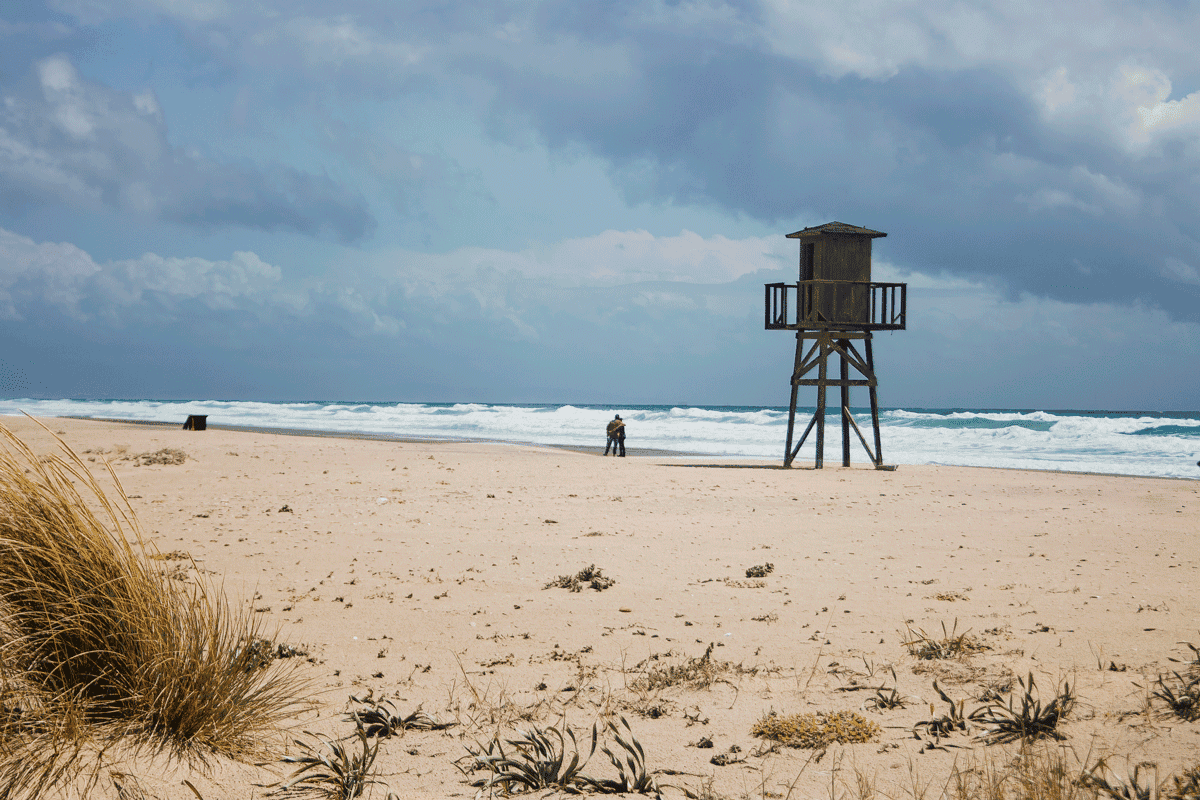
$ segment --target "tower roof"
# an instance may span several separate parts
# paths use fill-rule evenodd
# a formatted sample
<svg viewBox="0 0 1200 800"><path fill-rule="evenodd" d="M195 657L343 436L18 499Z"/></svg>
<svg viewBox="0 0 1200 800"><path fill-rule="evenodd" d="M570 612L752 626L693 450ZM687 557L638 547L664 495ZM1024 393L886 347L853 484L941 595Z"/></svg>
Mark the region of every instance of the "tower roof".
<svg viewBox="0 0 1200 800"><path fill-rule="evenodd" d="M785 238L807 238L816 237L827 234L868 236L872 238L887 237L886 233L835 221L817 226L808 227L796 232L787 234Z"/></svg>

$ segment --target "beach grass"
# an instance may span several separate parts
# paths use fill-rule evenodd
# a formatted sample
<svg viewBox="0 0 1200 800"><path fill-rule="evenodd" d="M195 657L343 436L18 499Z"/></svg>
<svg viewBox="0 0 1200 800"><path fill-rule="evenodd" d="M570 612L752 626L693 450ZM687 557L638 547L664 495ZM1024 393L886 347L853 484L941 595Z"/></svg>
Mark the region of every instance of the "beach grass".
<svg viewBox="0 0 1200 800"><path fill-rule="evenodd" d="M114 489L111 496L61 439L62 455L39 457L9 430L0 425L0 704L0 796L35 796L50 787L68 783L127 753L161 756L206 767L215 758L246 760L266 754L278 725L300 709L304 688L293 670L278 662L263 668L251 643L262 636L251 610L234 606L199 573L191 588L168 578L152 561L126 497L110 468Z"/></svg>

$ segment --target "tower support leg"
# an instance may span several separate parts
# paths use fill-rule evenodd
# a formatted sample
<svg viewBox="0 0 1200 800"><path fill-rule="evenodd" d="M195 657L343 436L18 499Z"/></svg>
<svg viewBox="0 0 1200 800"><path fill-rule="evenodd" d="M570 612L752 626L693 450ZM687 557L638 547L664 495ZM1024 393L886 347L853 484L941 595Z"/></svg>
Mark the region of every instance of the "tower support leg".
<svg viewBox="0 0 1200 800"><path fill-rule="evenodd" d="M841 412L840 414L842 435L842 467L850 467L850 424L848 420L850 405L849 400L850 394L848 365L846 356L844 352L839 356L841 384L840 388ZM844 351L850 347L849 340L842 339L839 343Z"/></svg>
<svg viewBox="0 0 1200 800"><path fill-rule="evenodd" d="M797 403L799 374L803 360L804 332L798 330L795 360L791 384L791 392L785 453L784 466L789 467L794 457L792 446L793 439L796 408Z"/></svg>
<svg viewBox="0 0 1200 800"><path fill-rule="evenodd" d="M822 331L819 335L819 366L816 416L815 417L817 430L815 468L823 469L823 460L826 400L826 386L828 378L828 361L830 337L827 331Z"/></svg>
<svg viewBox="0 0 1200 800"><path fill-rule="evenodd" d="M878 468L883 465L878 401L877 396L877 376L874 368L873 359L872 334L868 330L864 338L864 346L867 365L870 371L871 382L869 388L870 402L875 448L875 464Z"/></svg>

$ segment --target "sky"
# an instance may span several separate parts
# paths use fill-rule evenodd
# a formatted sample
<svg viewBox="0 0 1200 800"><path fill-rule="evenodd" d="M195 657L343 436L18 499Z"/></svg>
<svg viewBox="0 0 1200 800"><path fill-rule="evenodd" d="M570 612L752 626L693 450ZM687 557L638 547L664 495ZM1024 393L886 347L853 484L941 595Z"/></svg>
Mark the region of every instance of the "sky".
<svg viewBox="0 0 1200 800"><path fill-rule="evenodd" d="M785 2L394 2L390 0L0 0L0 397L729 405L786 405L794 346L791 333L763 330L763 283L797 280L798 244L785 233L836 220L888 233L874 242L874 280L908 282L908 330L876 334L875 355L883 407L1200 410L1200 12L1191 3Z"/></svg>

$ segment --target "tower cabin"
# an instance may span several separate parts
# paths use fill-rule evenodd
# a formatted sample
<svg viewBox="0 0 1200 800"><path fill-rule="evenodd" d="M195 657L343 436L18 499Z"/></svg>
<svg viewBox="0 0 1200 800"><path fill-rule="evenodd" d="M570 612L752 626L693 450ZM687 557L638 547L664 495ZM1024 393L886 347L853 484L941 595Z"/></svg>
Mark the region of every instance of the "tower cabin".
<svg viewBox="0 0 1200 800"><path fill-rule="evenodd" d="M799 279L796 284L767 284L767 329L895 330L904 328L903 284L873 283L871 279L872 239L886 237L886 233L838 222L831 222L787 234L786 238L798 239L800 243Z"/></svg>

